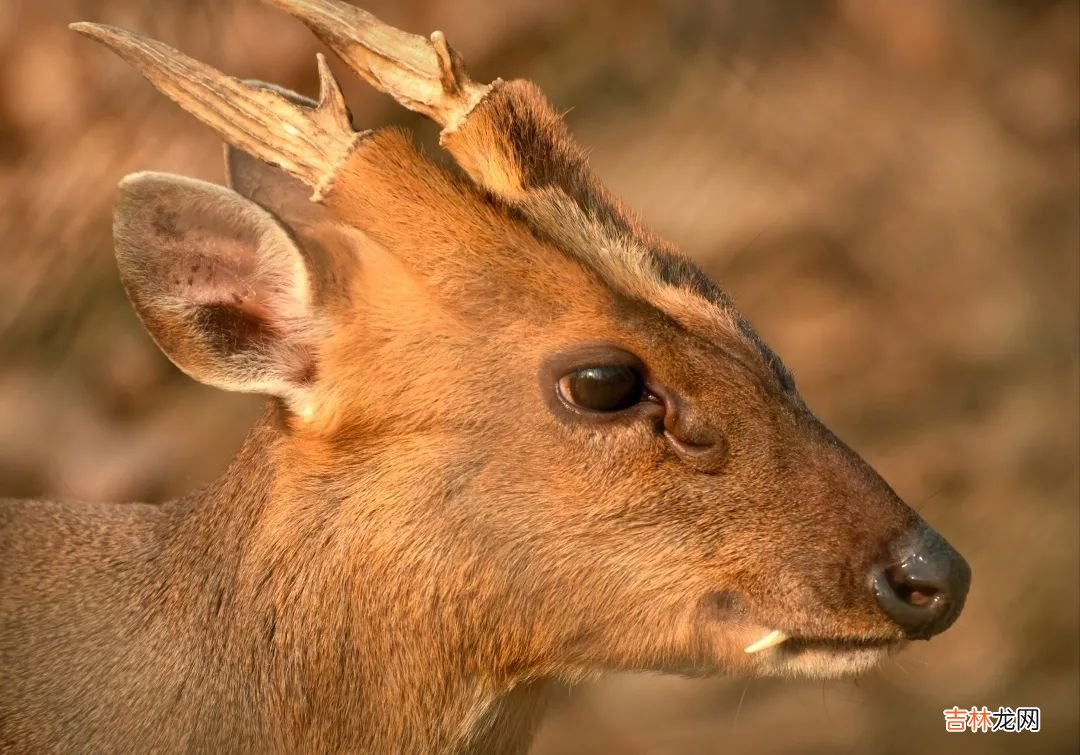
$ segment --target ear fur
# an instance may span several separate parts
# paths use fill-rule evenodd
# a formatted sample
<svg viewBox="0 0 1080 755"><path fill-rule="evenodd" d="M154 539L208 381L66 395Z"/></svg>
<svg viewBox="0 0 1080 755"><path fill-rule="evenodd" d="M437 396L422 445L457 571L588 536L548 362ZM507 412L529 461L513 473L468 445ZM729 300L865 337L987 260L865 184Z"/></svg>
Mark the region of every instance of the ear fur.
<svg viewBox="0 0 1080 755"><path fill-rule="evenodd" d="M123 282L139 316L158 345L179 368L197 380L227 390L274 394L293 404L301 403L315 376L316 321L307 259L288 230L268 211L227 188L179 176L157 173L136 173L125 178L120 185L114 223L117 262Z"/></svg>

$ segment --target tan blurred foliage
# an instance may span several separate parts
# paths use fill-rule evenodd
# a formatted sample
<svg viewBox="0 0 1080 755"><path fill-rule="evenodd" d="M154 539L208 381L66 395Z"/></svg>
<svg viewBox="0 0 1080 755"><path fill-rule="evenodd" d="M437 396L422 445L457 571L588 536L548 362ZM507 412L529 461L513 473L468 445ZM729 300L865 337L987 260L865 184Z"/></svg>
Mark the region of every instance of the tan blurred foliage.
<svg viewBox="0 0 1080 755"><path fill-rule="evenodd" d="M1080 157L1078 142L1078 15L1076 2L838 0L819 2L481 0L376 0L368 8L411 31L443 28L480 79L523 76L537 80L561 109L612 189L718 278L792 369L808 402L969 558L975 575L968 610L954 629L858 684L619 677L581 688L551 712L536 744L536 753L863 752L1075 752L1078 744L1078 549L1078 332ZM115 184L126 172L151 168L222 180L217 137L169 104L118 60L64 28L72 20L101 20L155 35L232 73L313 91L317 45L300 25L253 0L7 0L0 7L0 486L5 494L160 500L200 484L221 470L245 432L258 402L205 389L183 378L158 354L125 302L111 256L110 219ZM1037 735L945 735L943 707L1041 705L1043 731ZM406 123L430 141L434 131L341 72L358 124Z"/></svg>

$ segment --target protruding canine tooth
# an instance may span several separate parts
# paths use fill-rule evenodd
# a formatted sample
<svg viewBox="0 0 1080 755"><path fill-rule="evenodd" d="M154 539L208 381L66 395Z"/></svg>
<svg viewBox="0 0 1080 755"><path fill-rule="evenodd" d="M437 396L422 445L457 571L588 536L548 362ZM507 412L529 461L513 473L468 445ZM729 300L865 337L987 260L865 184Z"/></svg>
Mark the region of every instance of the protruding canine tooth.
<svg viewBox="0 0 1080 755"><path fill-rule="evenodd" d="M790 638L788 634L780 630L772 630L763 637L745 648L744 652L748 654L752 654L783 643Z"/></svg>

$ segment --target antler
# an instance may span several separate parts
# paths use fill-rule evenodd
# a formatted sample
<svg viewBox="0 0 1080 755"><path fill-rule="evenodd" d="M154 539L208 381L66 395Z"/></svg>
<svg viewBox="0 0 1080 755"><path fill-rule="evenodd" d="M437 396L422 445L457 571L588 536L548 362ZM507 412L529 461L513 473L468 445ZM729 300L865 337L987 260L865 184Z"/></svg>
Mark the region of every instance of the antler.
<svg viewBox="0 0 1080 755"><path fill-rule="evenodd" d="M265 0L301 20L363 78L407 108L427 116L443 127L440 141L475 184L517 207L535 226L566 230L569 215L600 230L576 244L584 248L627 247L625 239L666 259L675 255L674 249L648 232L593 176L583 151L575 144L558 114L535 85L525 81L477 83L466 74L461 60L439 31L427 39L391 27L362 9L337 0ZM161 43L114 27L84 23L71 27L107 45L146 76L160 91L222 134L228 142L263 161L276 164L314 189L313 200L331 202L334 187L349 195L346 174L379 171L378 163L395 148L388 143L376 150L376 138L366 139L372 150L357 147L371 132L354 132L338 86L323 57L319 56L321 99L314 109L268 88L231 78ZM354 201L346 212L357 214L359 205Z"/></svg>
<svg viewBox="0 0 1080 755"><path fill-rule="evenodd" d="M461 58L449 47L442 32L434 31L429 40L391 27L366 11L339 0L265 0L301 20L360 76L410 110L422 113L443 127L440 141L474 182L505 200L521 204L548 187L555 187L587 213L602 218L610 225L631 234L643 233L631 216L606 191L592 175L583 152L574 143L557 113L536 86L526 81L504 82L498 78L488 86L474 82L465 72Z"/></svg>
<svg viewBox="0 0 1080 755"><path fill-rule="evenodd" d="M232 145L268 163L275 164L313 188L313 200L317 202L329 187L337 170L367 132L358 133L352 127L340 88L324 57L319 53L320 95L318 105L313 108L298 104L273 89L245 83L191 58L163 43L115 27L90 23L74 23L69 28L103 43L140 72L160 91L184 109L220 133Z"/></svg>
<svg viewBox="0 0 1080 755"><path fill-rule="evenodd" d="M394 97L402 106L425 115L450 132L456 129L492 87L474 82L465 72L460 56L449 47L442 32L436 30L429 39L402 31L386 24L368 12L337 0L265 0L302 21L322 41L332 49L359 75L377 89Z"/></svg>

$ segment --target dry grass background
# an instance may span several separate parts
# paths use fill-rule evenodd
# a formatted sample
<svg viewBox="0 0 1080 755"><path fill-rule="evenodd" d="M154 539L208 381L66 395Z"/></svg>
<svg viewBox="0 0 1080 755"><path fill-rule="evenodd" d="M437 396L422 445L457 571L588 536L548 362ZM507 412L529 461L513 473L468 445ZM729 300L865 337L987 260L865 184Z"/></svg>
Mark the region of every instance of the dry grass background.
<svg viewBox="0 0 1080 755"><path fill-rule="evenodd" d="M717 277L792 368L809 403L969 558L975 575L968 610L953 630L860 682L823 683L619 677L578 689L550 713L535 746L535 753L1077 752L1080 525L1078 518L1078 334L1080 151L1078 144L1078 10L1076 2L834 0L830 2L482 0L371 0L367 8L414 32L443 28L480 80L521 76L537 80L561 109L612 189ZM253 0L8 0L0 8L0 489L4 494L160 500L202 484L221 470L247 429L258 402L205 389L182 377L158 354L125 302L111 256L110 219L115 183L127 172L148 168L222 180L217 137L169 104L117 59L64 28L72 20L100 20L149 32L235 74L313 91L315 42L300 25ZM954 705L1041 705L1043 731L1037 735L945 735L941 710ZM342 73L356 120L366 126L404 122L431 142L433 130Z"/></svg>

